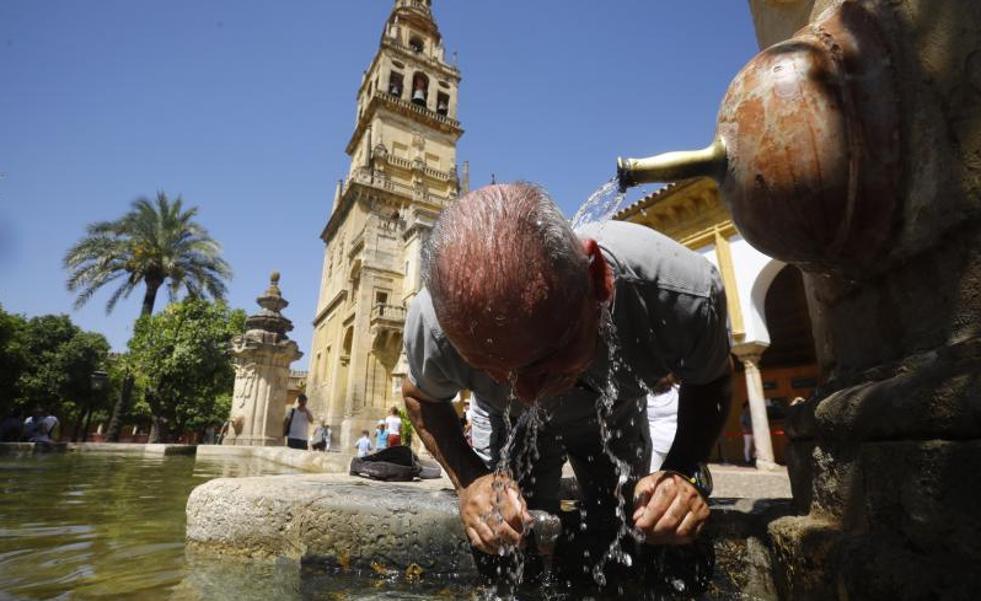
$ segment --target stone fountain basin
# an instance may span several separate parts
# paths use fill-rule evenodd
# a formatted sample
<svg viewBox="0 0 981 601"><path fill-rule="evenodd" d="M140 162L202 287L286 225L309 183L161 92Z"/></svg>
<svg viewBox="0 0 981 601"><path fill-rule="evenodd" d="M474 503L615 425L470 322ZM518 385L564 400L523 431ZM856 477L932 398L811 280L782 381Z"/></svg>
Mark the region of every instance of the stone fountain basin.
<svg viewBox="0 0 981 601"><path fill-rule="evenodd" d="M456 496L445 479L407 483L380 483L336 473L225 479L214 479L194 489L187 503L187 547L195 553L227 555L264 560L284 560L381 575L399 573L414 576L459 579L475 577L478 573L458 517ZM776 599L769 525L792 513L790 499L726 499L712 500L713 519L703 535L711 540L715 553L715 587L761 599Z"/></svg>

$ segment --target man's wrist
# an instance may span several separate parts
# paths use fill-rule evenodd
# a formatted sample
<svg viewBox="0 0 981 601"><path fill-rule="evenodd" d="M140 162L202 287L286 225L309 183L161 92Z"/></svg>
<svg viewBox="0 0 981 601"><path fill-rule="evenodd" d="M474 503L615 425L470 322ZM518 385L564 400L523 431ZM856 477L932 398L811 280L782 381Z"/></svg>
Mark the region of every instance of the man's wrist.
<svg viewBox="0 0 981 601"><path fill-rule="evenodd" d="M685 471L680 470L669 466L663 467L661 471L679 476L694 486L699 493L706 499L711 495L713 487L713 483L710 471L706 463L699 463Z"/></svg>

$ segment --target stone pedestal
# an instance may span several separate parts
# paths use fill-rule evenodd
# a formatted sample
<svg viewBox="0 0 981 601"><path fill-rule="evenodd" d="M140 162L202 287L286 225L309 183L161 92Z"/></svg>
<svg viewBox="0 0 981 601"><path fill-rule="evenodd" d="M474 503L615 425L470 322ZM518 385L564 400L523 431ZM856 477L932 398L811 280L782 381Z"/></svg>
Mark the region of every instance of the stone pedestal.
<svg viewBox="0 0 981 601"><path fill-rule="evenodd" d="M278 286L279 274L273 272L269 288L257 299L262 311L247 318L247 333L232 339L232 351L236 374L230 417L231 428L222 443L226 445L279 446L284 444L282 425L287 403L290 364L302 356L295 342L289 339L285 332L292 330L292 323L279 312L289 304L282 297Z"/></svg>

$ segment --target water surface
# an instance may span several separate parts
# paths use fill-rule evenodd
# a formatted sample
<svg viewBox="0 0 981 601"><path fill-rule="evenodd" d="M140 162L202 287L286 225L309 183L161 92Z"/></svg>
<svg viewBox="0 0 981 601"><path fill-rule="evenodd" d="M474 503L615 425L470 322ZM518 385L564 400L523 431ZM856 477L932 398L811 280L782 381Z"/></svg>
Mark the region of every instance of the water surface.
<svg viewBox="0 0 981 601"><path fill-rule="evenodd" d="M89 453L55 453L0 457L0 598L27 599L165 599L190 574L184 552L185 506L191 489L212 478L292 473L297 470L276 464L249 459L197 460L193 457L147 457L131 454Z"/></svg>

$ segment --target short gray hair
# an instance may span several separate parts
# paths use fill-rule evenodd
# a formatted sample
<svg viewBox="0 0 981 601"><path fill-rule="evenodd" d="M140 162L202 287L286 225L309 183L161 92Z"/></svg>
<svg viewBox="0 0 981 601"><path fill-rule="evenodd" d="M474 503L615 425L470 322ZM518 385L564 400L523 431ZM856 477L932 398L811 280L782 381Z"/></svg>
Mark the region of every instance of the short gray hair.
<svg viewBox="0 0 981 601"><path fill-rule="evenodd" d="M499 301L507 306L511 317L528 316L545 300L562 305L578 302L589 292L587 257L569 224L545 190L527 182L479 187L445 209L437 221L423 250L423 280L431 294L438 317L470 315L489 312Z"/></svg>

